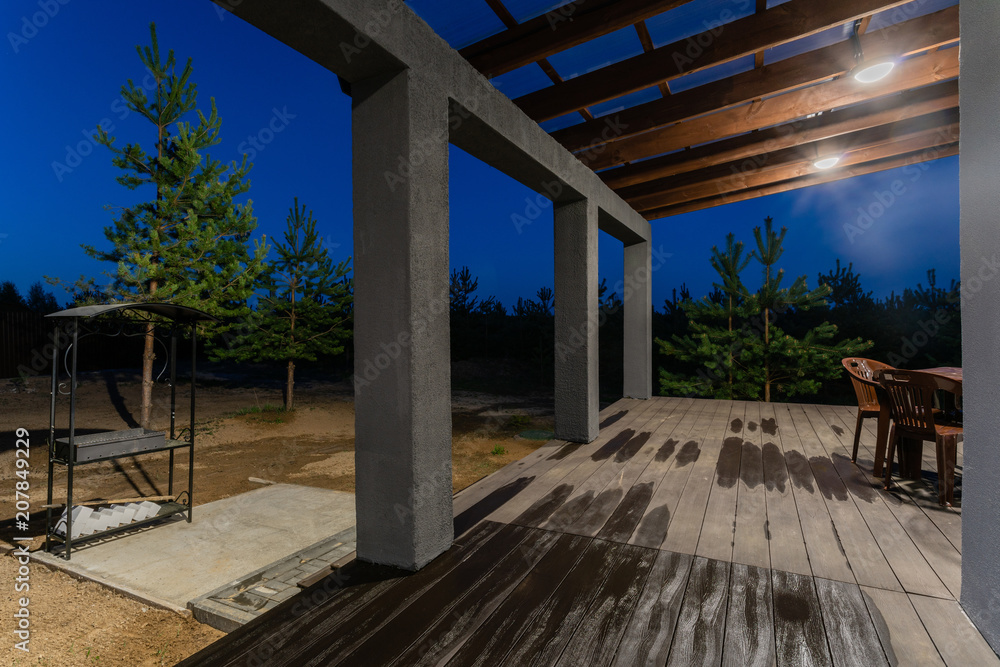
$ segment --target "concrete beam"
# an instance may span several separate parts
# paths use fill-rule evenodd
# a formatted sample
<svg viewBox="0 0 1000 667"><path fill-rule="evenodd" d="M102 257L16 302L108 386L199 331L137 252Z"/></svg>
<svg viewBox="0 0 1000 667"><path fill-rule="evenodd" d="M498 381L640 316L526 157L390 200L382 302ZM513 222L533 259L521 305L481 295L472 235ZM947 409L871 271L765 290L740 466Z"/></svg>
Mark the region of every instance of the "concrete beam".
<svg viewBox="0 0 1000 667"><path fill-rule="evenodd" d="M619 224L607 231L628 244L632 239L622 237L621 228L645 241L651 237L649 223L603 183L601 179L536 124L431 29L401 0L284 0L278 10L272 0L213 0L215 3L300 52L350 83L405 68L420 72L429 88L452 100L453 107L464 109L466 117L477 121L452 122L451 141L483 161L548 197L554 183L558 183L565 194L554 198L557 202L582 197L589 199ZM612 114L599 132L605 140L622 132Z"/></svg>
<svg viewBox="0 0 1000 667"><path fill-rule="evenodd" d="M996 131L996 111L1000 106L1000 68L996 39L1000 26L1000 4L992 0L964 0L960 18L962 41L960 90L962 107L960 223L964 389L964 442L961 600L963 607L995 651L1000 651L1000 571L997 567L997 555L1000 551L1000 422L1000 412L996 408L996 397L1000 389L1000 256L1000 235L997 228L997 212L1000 208L1000 136Z"/></svg>
<svg viewBox="0 0 1000 667"><path fill-rule="evenodd" d="M584 200L557 206L554 211L555 269L554 307L555 313L555 434L557 438L584 443L593 441L599 433L598 354L599 308L598 293L598 210L592 202Z"/></svg>
<svg viewBox="0 0 1000 667"><path fill-rule="evenodd" d="M628 398L649 399L652 395L652 272L651 241L624 246L624 318L623 395Z"/></svg>
<svg viewBox="0 0 1000 667"><path fill-rule="evenodd" d="M418 74L408 70L396 74L352 82L355 310L354 314L356 439L357 549L359 559L416 570L450 547L453 538L449 318L448 100L431 92Z"/></svg>

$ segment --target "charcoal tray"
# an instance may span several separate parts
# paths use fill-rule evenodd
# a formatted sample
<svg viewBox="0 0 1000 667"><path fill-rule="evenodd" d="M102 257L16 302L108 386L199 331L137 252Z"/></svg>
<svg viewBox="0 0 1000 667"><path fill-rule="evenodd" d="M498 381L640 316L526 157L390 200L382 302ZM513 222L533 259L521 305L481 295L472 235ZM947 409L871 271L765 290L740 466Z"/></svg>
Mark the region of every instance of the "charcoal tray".
<svg viewBox="0 0 1000 667"><path fill-rule="evenodd" d="M140 428L126 430L105 432L76 436L74 440L75 456L71 459L75 462L85 462L165 448L166 444L165 432ZM56 455L59 459L69 461L70 455L68 438L57 438L56 443Z"/></svg>

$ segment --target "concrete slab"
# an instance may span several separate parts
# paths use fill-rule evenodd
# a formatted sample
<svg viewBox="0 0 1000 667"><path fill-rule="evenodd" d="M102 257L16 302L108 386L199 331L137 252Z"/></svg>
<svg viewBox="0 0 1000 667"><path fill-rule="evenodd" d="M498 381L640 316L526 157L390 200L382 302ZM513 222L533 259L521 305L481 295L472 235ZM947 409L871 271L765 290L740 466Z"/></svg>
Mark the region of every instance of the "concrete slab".
<svg viewBox="0 0 1000 667"><path fill-rule="evenodd" d="M355 498L353 494L297 485L277 484L233 497L195 507L191 525L182 519L135 533L74 547L70 561L41 551L31 554L35 560L83 578L94 580L155 604L180 611L185 610L189 601L216 590L242 576L273 564L353 527L355 523Z"/></svg>

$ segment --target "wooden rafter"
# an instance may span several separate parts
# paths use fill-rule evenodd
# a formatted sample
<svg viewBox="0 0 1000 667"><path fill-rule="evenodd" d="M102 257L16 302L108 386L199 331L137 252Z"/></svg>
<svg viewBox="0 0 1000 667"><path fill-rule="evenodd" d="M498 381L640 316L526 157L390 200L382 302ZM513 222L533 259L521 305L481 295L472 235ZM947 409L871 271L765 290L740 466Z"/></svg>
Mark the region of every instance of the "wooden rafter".
<svg viewBox="0 0 1000 667"><path fill-rule="evenodd" d="M619 189L642 183L791 147L802 143L822 140L947 109L957 108L959 103L958 80L953 80L878 99L811 118L700 146L692 149L655 158L600 172L600 177L612 188Z"/></svg>
<svg viewBox="0 0 1000 667"><path fill-rule="evenodd" d="M487 77L497 76L531 63L677 7L690 0L575 0L538 17L517 25L462 49L460 53Z"/></svg>
<svg viewBox="0 0 1000 667"><path fill-rule="evenodd" d="M754 14L719 27L708 30L696 36L670 44L521 97L514 101L530 116L539 122L656 85L660 83L800 38L865 16L872 13L904 4L907 0L840 0L836 2L818 3L813 0L791 0L759 14Z"/></svg>
<svg viewBox="0 0 1000 667"><path fill-rule="evenodd" d="M892 76L875 87L866 87L851 79L840 79L764 99L758 103L736 107L694 119L665 128L630 137L582 153L577 156L593 169L598 170L747 132L785 123L829 110L852 105L957 77L959 72L958 49L948 49L904 60L896 67Z"/></svg>
<svg viewBox="0 0 1000 667"><path fill-rule="evenodd" d="M931 160L958 155L959 151L959 143L954 143L929 150L919 150L909 154L875 161L835 170L827 173L808 176L744 191L685 202L674 206L667 206L643 212L644 217L651 220L779 193L853 177L916 164Z"/></svg>
<svg viewBox="0 0 1000 667"><path fill-rule="evenodd" d="M679 178L666 179L658 184L644 184L638 192L633 188L621 193L632 206L641 212L711 196L760 187L822 172L813 165L817 157L835 154L843 155L838 169L955 143L959 136L958 113L956 109L874 128L839 137L834 141L826 140L802 145L740 161L719 165L702 171L686 173Z"/></svg>
<svg viewBox="0 0 1000 667"><path fill-rule="evenodd" d="M639 21L634 26L644 51L647 53L655 50L652 38L646 25L645 21ZM669 97L671 93L667 82L661 82L658 86L663 97Z"/></svg>
<svg viewBox="0 0 1000 667"><path fill-rule="evenodd" d="M724 109L836 77L854 66L853 48L847 41L779 61L761 69L738 74L718 82L706 84L674 95L668 99L652 101L626 109L614 115L615 132L610 140L618 140L683 121L704 114ZM959 38L959 14L957 6L933 14L908 21L863 37L862 44L870 58L885 55L910 55L933 47L956 42ZM605 142L609 118L600 118L594 121L569 127L553 133L553 137L570 150L577 151Z"/></svg>

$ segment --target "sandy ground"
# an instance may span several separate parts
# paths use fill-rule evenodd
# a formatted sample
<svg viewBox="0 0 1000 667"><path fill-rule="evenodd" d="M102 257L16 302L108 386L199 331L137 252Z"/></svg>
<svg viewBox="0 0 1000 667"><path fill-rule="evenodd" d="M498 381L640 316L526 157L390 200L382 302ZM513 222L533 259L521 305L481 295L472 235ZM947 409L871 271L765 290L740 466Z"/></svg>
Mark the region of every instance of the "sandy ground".
<svg viewBox="0 0 1000 667"><path fill-rule="evenodd" d="M29 592L16 591L19 564L11 552L14 534L36 536L28 548L37 550L43 542L47 463L49 404L47 378L34 378L20 391L0 380L0 552L0 618L0 665L172 665L220 637L222 633L172 612L159 610L109 591L97 584L82 582L33 562L30 567ZM197 389L197 410L194 501L198 505L260 487L249 478L354 491L354 411L350 384L305 379L297 384L296 409L291 414L267 409L283 402L276 382L208 373ZM530 453L543 442L520 439L515 434L526 429L552 429L551 396L496 396L468 391L453 392L453 486L456 491ZM110 499L167 494L167 454L155 454L76 468L74 499ZM139 383L135 374L83 375L78 391L77 433L122 429L135 426L132 414L138 414ZM29 494L32 513L28 533L14 530L16 472L15 434L17 429L27 429L30 443ZM29 598L30 653L15 649L14 616L20 597ZM154 428L166 429L169 423L169 387L160 383L155 389ZM178 386L178 428L188 420L188 387ZM68 398L61 397L56 420L63 431L68 424ZM186 454L178 459L176 490L186 487ZM66 472L57 466L55 500L63 498ZM237 414L261 407L264 411Z"/></svg>

